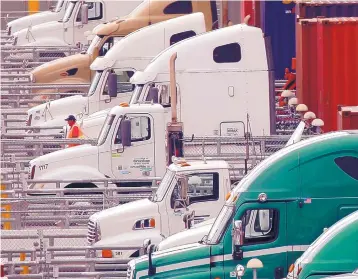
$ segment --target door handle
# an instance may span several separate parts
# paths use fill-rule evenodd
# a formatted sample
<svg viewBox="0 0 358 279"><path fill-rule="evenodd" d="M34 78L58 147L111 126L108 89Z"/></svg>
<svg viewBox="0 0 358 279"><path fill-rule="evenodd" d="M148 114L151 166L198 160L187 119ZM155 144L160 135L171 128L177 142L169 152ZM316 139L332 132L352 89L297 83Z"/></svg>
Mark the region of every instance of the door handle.
<svg viewBox="0 0 358 279"><path fill-rule="evenodd" d="M284 271L283 267L276 267L274 271L274 279L280 279L285 277L284 275Z"/></svg>
<svg viewBox="0 0 358 279"><path fill-rule="evenodd" d="M111 102L111 98L103 100L106 102L104 103L108 103L107 104Z"/></svg>

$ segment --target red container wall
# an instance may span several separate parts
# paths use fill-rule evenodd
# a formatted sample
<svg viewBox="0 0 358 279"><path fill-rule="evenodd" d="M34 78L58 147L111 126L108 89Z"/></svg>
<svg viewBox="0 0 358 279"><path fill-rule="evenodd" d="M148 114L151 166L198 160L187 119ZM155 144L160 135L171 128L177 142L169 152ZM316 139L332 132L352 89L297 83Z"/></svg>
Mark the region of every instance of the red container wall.
<svg viewBox="0 0 358 279"><path fill-rule="evenodd" d="M252 26L261 27L260 16L260 0L244 0L242 1L241 2L241 10L240 8L241 15L241 19L244 20L244 18L248 15L250 15L250 19L248 23L248 24Z"/></svg>
<svg viewBox="0 0 358 279"><path fill-rule="evenodd" d="M303 1L297 2L296 7L296 14L297 18L302 19L307 19L319 17L333 18L334 17L354 17L358 16L358 0L340 0L328 1L330 0L323 1L319 1Z"/></svg>
<svg viewBox="0 0 358 279"><path fill-rule="evenodd" d="M317 19L307 19L296 22L296 90L299 103L303 103L307 105L309 110L317 114L318 110L317 65Z"/></svg>
<svg viewBox="0 0 358 279"><path fill-rule="evenodd" d="M339 109L337 117L338 117L338 121L337 125L338 130L353 130L358 129L358 106L354 108L354 111L352 111L349 107L347 108L342 107L344 108Z"/></svg>
<svg viewBox="0 0 358 279"><path fill-rule="evenodd" d="M358 105L358 50L358 18L335 18L333 19L319 19L317 26L317 69L319 74L317 75L318 97L318 117L322 119L325 123L324 128L325 132L337 130L337 105L352 106Z"/></svg>

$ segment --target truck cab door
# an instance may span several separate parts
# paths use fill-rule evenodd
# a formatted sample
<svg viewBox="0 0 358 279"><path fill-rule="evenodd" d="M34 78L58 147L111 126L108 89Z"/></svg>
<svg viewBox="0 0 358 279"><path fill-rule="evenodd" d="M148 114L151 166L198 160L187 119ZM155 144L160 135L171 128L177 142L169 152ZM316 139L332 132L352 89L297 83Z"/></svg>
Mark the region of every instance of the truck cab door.
<svg viewBox="0 0 358 279"><path fill-rule="evenodd" d="M224 193L220 192L219 181L219 173L215 172L207 172L203 173L193 173L188 175L188 187L189 205L186 207L180 206L175 208L175 200L179 198L178 193L178 185L176 184L172 190L172 193L167 196L171 198L167 200L167 206L169 229L171 235L177 233L185 228L185 224L183 220L184 214L195 212L194 219L194 224L200 223L216 216L221 209L224 199Z"/></svg>
<svg viewBox="0 0 358 279"><path fill-rule="evenodd" d="M81 5L79 5L74 21L73 34L73 43L76 44L79 42L85 44L89 43L88 42L88 41L84 34L87 31L92 31L99 23L100 25L102 18L103 20L104 10L103 3L99 2L88 2L84 3L87 4L88 8L88 21L85 25L82 22L81 16L82 18L81 9Z"/></svg>
<svg viewBox="0 0 358 279"><path fill-rule="evenodd" d="M268 278L279 279L284 278L288 271L287 255L293 248L293 246L288 246L286 234L287 226L287 210L285 202L278 202L256 203L243 203L238 209L235 214L234 220L241 220L244 234L243 239L243 243L239 248L242 253L241 256L233 257L232 239L231 232L232 228L232 224L229 225L229 231L225 232L224 243L224 264L225 278L231 278L237 265L242 265L245 269L245 273L242 279L252 279L252 271L246 268L248 261L253 258L258 258L264 264L264 268L258 270L258 278Z"/></svg>
<svg viewBox="0 0 358 279"><path fill-rule="evenodd" d="M148 114L126 114L122 119L130 120L131 124L131 146L127 147L122 147L121 142L120 130L122 125L119 126L114 139L111 150L111 165L113 176L119 179L131 179L151 177L156 176L155 164L154 143L155 136L154 129L154 118Z"/></svg>
<svg viewBox="0 0 358 279"><path fill-rule="evenodd" d="M108 93L108 82L105 82L105 86L100 94L99 110L108 109L106 108L111 108L122 103L129 103L131 97L133 92L134 85L129 82L130 78L134 75L134 70L127 70L129 71L118 69L113 69L113 71L117 77L117 97L110 97Z"/></svg>

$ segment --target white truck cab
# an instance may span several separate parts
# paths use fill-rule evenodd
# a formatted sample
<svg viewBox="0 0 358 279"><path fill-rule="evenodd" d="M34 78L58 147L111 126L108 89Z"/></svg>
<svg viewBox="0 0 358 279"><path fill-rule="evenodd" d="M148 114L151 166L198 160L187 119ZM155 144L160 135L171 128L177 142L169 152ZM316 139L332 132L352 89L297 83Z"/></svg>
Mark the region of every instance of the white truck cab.
<svg viewBox="0 0 358 279"><path fill-rule="evenodd" d="M58 21L62 19L65 13L66 8L69 0L57 0L56 6L51 10L37 13L26 16L10 21L7 25L6 34L9 35L13 35L14 33L26 28L40 24L52 21Z"/></svg>
<svg viewBox="0 0 358 279"><path fill-rule="evenodd" d="M247 131L253 135L266 135L274 133L275 122L274 101L270 98L273 80L266 56L265 42L260 29L242 24L210 32L182 41L160 53L148 66L143 72L137 71L130 81L136 85L129 106L153 102L158 102L164 107L169 123L171 110L170 84L168 66L169 59L176 52L178 57L176 63L177 95L178 100L177 109L178 119L185 124L185 134L233 136L243 136ZM89 137L98 137L98 129L104 121L110 110L104 110L90 116L81 123L83 129ZM212 113L221 108L226 108L221 110L219 119ZM204 104L206 109L197 114L197 108ZM247 130L248 118L252 131ZM216 121L209 121L213 116Z"/></svg>
<svg viewBox="0 0 358 279"><path fill-rule="evenodd" d="M79 43L84 44L88 43L87 35L85 34L88 31L92 32L95 27L101 23L105 23L118 17L124 16L131 12L135 7L139 5L141 1L123 1L101 0L88 0L84 1L76 0L70 0L67 5L66 10L63 16L60 20L43 23L19 31L14 33L13 45L21 46L25 45L30 46L74 46Z"/></svg>
<svg viewBox="0 0 358 279"><path fill-rule="evenodd" d="M28 110L28 125L40 127L53 126L61 126L66 124L64 119L70 114L75 115L77 120L80 121L92 114L105 109L111 108L124 102L128 103L132 94L133 86L129 81L135 71L144 69L156 55L171 45L179 41L206 32L205 19L203 13L195 13L155 24L138 30L123 38L118 37L118 42L108 51L104 57L98 57L91 65L91 70L96 72L93 79L87 96L73 96L64 98L39 105ZM97 138L105 118L104 116L101 123L97 125L96 134L92 134L92 132L86 132L90 137ZM52 134L58 132L58 130L53 129L43 130Z"/></svg>
<svg viewBox="0 0 358 279"><path fill-rule="evenodd" d="M206 220L213 218L217 215L225 201L225 197L230 191L231 182L229 172L229 165L224 161L190 161L180 160L176 163L172 164L168 167L156 193L149 198L128 203L104 210L94 214L89 218L88 235L89 244L100 246L116 245L123 246L141 246L144 240L148 238L155 244L169 236L181 231L186 227L182 216L192 214L191 224L198 224ZM139 251L119 250L102 253L113 257L126 258L134 256ZM187 239L189 242L193 239Z"/></svg>

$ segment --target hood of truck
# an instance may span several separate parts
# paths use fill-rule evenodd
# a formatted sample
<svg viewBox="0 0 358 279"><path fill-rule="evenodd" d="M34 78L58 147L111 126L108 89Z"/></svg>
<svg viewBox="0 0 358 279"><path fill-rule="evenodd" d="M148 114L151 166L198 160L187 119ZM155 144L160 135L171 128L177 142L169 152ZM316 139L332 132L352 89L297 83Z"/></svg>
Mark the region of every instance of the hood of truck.
<svg viewBox="0 0 358 279"><path fill-rule="evenodd" d="M62 22L54 21L50 21L52 22L48 22L32 26L31 30L31 34L26 38L27 32L28 34L28 29L23 29L19 31L14 33L14 37L17 37L17 45L22 46L20 45L25 45L36 42L41 41L41 39L45 39L54 38L55 42L62 41L63 41L63 45L67 45L66 44L63 40L63 32L64 26Z"/></svg>
<svg viewBox="0 0 358 279"><path fill-rule="evenodd" d="M62 14L49 11L45 11L45 12L36 13L36 14L29 15L16 19L12 21L7 24L8 27L11 27L11 32L13 35L13 33L29 27L30 25L33 26L44 23L45 22L55 21L59 19L61 15Z"/></svg>
<svg viewBox="0 0 358 279"><path fill-rule="evenodd" d="M153 253L153 265L157 268L157 272L156 276L160 276L162 278L168 278L172 277L173 271L179 271L180 263L186 263L187 265L185 272L188 274L192 271L193 272L197 272L197 268L201 266L210 266L210 251L211 247L210 246L197 243L192 243L194 244L183 245L157 252ZM133 267L137 276L146 276L148 271L148 256L142 256L130 264L136 264ZM200 266L197 263L197 259L202 259Z"/></svg>
<svg viewBox="0 0 358 279"><path fill-rule="evenodd" d="M32 115L31 126L40 126L47 125L53 126L62 125L66 125L65 118L69 115L75 115L77 120L81 119L81 114L86 111L87 105L87 97L77 95L75 96L71 96L52 101L48 104L42 104L32 108L28 110L28 116Z"/></svg>
<svg viewBox="0 0 358 279"><path fill-rule="evenodd" d="M210 230L215 219L210 219L210 224L206 223L205 225L200 225L200 226L185 230L168 237L168 238L164 239L158 246L158 251L169 249L174 247L179 246L195 243L203 239L204 236L208 234Z"/></svg>
<svg viewBox="0 0 358 279"><path fill-rule="evenodd" d="M90 55L85 53L86 54L77 54L66 57L60 58L44 64L36 68L31 72L33 75L36 83L61 83L61 79L68 79L74 76L85 79L88 82L90 82L90 70L89 68L92 61ZM76 70L76 72L73 76L73 74Z"/></svg>
<svg viewBox="0 0 358 279"><path fill-rule="evenodd" d="M73 168L78 168L82 166L87 164L94 168L98 168L98 147L87 144L69 148L68 148L50 153L39 157L30 161L30 165L32 166L34 165L38 167L39 166L48 164L46 171L51 171L57 168L64 167L73 166ZM45 171L39 172L36 171L35 176L35 180L37 175L45 173L43 172Z"/></svg>
<svg viewBox="0 0 358 279"><path fill-rule="evenodd" d="M120 237L121 234L131 232L136 233L136 230L133 230L133 227L136 221L149 218L155 218L156 224L156 229L160 229L161 225L161 221L159 212L158 205L148 199L142 199L135 201L131 202L111 208L96 213L90 217L91 220L98 223L100 227L102 240L108 237L116 236Z"/></svg>

